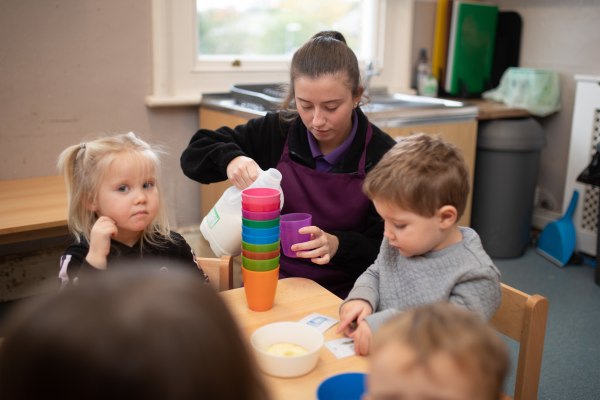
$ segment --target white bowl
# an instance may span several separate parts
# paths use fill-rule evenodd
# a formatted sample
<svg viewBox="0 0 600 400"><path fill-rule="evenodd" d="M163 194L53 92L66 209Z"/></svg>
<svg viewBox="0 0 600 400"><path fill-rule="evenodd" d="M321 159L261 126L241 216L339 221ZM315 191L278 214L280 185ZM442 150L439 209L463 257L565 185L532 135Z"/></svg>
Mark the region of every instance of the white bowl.
<svg viewBox="0 0 600 400"><path fill-rule="evenodd" d="M266 373L278 377L294 377L303 375L314 369L318 361L320 351L324 344L324 338L321 332L311 326L298 322L276 322L259 327L251 336L251 344L254 349L259 366ZM305 354L289 356L277 355L267 351L273 345L279 343L289 343L303 347L307 351Z"/></svg>

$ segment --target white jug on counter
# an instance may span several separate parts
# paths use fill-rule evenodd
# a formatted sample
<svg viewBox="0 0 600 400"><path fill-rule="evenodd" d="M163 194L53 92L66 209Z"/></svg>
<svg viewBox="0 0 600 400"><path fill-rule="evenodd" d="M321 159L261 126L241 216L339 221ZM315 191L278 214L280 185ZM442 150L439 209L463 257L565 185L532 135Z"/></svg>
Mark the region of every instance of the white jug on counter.
<svg viewBox="0 0 600 400"><path fill-rule="evenodd" d="M205 239L209 242L211 248L217 257L224 255L229 255L236 256L241 254L242 211L241 200L241 190L234 186L232 186L225 190L221 197L203 219L200 225L200 230ZM281 173L275 168L271 168L265 171L260 170L258 178L248 188L263 187L277 189L281 191L281 207L283 207L283 193L280 185L282 177Z"/></svg>

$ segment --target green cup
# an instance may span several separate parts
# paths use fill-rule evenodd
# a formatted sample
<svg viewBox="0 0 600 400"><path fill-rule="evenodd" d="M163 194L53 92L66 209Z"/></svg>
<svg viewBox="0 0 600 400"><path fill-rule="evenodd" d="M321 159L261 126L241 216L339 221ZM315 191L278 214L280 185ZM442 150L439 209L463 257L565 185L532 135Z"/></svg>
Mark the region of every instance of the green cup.
<svg viewBox="0 0 600 400"><path fill-rule="evenodd" d="M248 243L244 241L242 241L242 248L246 250L257 252L264 252L271 251L279 249L280 244L280 240L274 241L276 242L265 244L256 244Z"/></svg>
<svg viewBox="0 0 600 400"><path fill-rule="evenodd" d="M278 256L274 258L263 260L256 260L248 258L242 255L242 266L247 269L253 271L269 271L274 269L278 267L279 263L280 257Z"/></svg>
<svg viewBox="0 0 600 400"><path fill-rule="evenodd" d="M252 228L271 228L279 226L279 218L274 219L270 220L255 220L244 218L242 218L243 227L244 226Z"/></svg>

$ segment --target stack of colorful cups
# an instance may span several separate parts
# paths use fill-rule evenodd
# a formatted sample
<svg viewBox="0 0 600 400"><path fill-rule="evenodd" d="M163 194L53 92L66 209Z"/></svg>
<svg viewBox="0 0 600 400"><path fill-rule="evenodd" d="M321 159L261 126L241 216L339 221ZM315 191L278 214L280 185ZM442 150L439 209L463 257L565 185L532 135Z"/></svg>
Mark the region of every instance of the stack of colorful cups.
<svg viewBox="0 0 600 400"><path fill-rule="evenodd" d="M271 188L250 188L242 191L242 276L249 308L256 311L262 311L270 309L273 304L279 269L280 247L280 230L279 226L280 210L280 190ZM255 293L261 295L262 300L253 298Z"/></svg>

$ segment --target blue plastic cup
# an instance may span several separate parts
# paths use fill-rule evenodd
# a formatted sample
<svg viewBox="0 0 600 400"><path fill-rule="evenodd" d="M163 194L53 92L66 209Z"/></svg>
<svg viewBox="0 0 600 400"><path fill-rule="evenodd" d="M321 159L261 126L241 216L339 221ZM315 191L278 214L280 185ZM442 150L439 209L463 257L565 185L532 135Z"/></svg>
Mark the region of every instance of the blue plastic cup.
<svg viewBox="0 0 600 400"><path fill-rule="evenodd" d="M247 235L264 237L267 236L279 235L280 234L280 230L279 226L272 227L268 228L255 228L242 225L242 233Z"/></svg>
<svg viewBox="0 0 600 400"><path fill-rule="evenodd" d="M365 383L367 375L364 373L344 373L329 377L320 384L317 390L317 400L360 400L365 391Z"/></svg>
<svg viewBox="0 0 600 400"><path fill-rule="evenodd" d="M259 236L248 234L242 232L242 238L243 242L249 243L252 244L270 244L275 242L279 242L280 239L279 234L267 236Z"/></svg>

